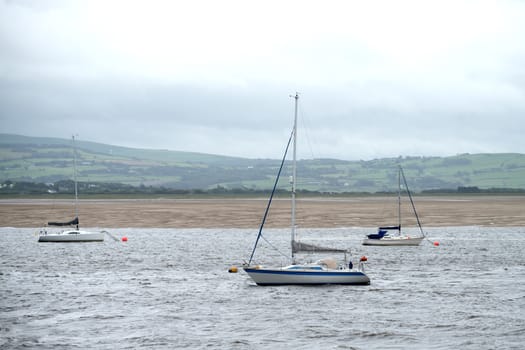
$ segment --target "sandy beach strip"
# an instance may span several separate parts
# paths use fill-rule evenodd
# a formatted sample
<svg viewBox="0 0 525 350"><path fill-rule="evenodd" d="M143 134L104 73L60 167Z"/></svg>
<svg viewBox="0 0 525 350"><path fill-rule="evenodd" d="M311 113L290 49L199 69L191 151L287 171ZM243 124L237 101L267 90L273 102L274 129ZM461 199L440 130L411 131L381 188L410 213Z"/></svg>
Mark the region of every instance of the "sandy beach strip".
<svg viewBox="0 0 525 350"><path fill-rule="evenodd" d="M137 199L83 200L79 201L80 222L82 227L102 227L106 228L125 227L190 228L255 228L259 226L267 204L267 199ZM433 197L415 197L415 204L423 226L428 227L459 226L525 226L525 196L431 196ZM335 227L372 227L397 224L396 198L388 197L352 197L350 198L318 198L298 199L297 204L297 222L300 227L330 228ZM69 220L74 217L74 202L67 200L21 199L0 199L0 227L40 227L48 221ZM266 227L286 227L290 225L290 201L286 199L277 199L272 204ZM407 225L414 225L416 221L409 204L404 203L402 213Z"/></svg>

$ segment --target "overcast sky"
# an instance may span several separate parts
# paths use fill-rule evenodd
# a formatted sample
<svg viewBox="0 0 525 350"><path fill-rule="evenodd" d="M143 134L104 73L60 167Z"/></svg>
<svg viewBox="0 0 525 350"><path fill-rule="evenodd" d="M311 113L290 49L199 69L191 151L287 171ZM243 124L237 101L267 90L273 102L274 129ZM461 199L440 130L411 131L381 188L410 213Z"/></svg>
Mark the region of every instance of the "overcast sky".
<svg viewBox="0 0 525 350"><path fill-rule="evenodd" d="M76 133L81 140L133 147L192 151L255 158L281 158L293 121L293 100L290 95L300 91L299 154L301 158L335 158L352 160L402 156L437 156L485 152L525 152L525 1L512 0L364 1L266 1L54 0L0 0L0 133L67 138Z"/></svg>

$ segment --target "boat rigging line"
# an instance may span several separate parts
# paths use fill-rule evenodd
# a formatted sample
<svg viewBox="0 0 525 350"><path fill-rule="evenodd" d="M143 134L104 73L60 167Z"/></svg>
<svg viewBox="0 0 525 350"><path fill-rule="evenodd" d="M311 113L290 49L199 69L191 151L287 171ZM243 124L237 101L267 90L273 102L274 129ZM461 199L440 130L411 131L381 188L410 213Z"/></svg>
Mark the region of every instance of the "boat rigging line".
<svg viewBox="0 0 525 350"><path fill-rule="evenodd" d="M407 192L409 198L412 206L412 208L416 218L418 226L423 237L425 237L424 230L423 232L422 226L420 222L419 217L415 208L415 204L414 204L412 196L408 187L408 186L404 172L401 166L399 166L400 173L403 179Z"/></svg>
<svg viewBox="0 0 525 350"><path fill-rule="evenodd" d="M285 150L275 182L264 214L254 246L249 260L248 265L251 265L256 248L260 239L262 235L262 231L267 217L269 212L270 207L279 181L280 175L284 165L289 147L294 136L295 130L292 130L290 137ZM263 239L268 242L264 237Z"/></svg>
<svg viewBox="0 0 525 350"><path fill-rule="evenodd" d="M408 186L404 172L400 164L399 167L400 173L403 179L406 189L408 195L415 215L417 222L419 228L421 233L425 240L426 240L435 246L439 246L439 242L437 241L431 241L425 234L422 228L421 222L420 222L418 213L416 211L412 196L408 187Z"/></svg>
<svg viewBox="0 0 525 350"><path fill-rule="evenodd" d="M106 234L112 238L112 239L116 241L120 241L120 239L114 236L114 235L107 231L104 230L102 231L101 232Z"/></svg>

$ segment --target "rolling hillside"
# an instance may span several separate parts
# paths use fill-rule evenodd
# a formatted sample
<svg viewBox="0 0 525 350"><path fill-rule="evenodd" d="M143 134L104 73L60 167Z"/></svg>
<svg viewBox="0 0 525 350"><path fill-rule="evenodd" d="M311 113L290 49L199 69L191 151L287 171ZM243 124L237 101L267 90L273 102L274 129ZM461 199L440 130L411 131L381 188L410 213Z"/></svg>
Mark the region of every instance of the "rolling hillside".
<svg viewBox="0 0 525 350"><path fill-rule="evenodd" d="M331 159L300 160L298 164L299 189L328 192L371 192L392 191L397 188L397 164L402 164L411 190L418 191L436 189L455 189L459 187L500 188L525 189L525 154L463 154L450 157L405 157L378 159L366 161L347 161ZM77 140L78 172L78 181L96 183L121 183L136 186L150 186L183 189L240 188L262 190L271 188L280 162L275 159L248 159L178 151L135 149ZM14 135L0 134L0 183L7 180L49 183L73 178L73 154L71 140L66 139L29 137ZM287 168L280 184L280 188L288 188L287 179L289 172Z"/></svg>

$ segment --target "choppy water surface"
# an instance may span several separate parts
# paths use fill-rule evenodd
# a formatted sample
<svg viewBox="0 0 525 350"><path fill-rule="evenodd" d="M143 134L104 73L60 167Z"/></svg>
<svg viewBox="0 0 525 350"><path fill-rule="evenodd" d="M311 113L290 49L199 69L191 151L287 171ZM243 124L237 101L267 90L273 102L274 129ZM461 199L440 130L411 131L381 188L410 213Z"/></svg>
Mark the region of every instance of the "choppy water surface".
<svg viewBox="0 0 525 350"><path fill-rule="evenodd" d="M365 247L360 245L361 236L373 230L360 228L309 230L304 236L316 235L321 242L352 248L355 262L362 254L369 257L367 272L372 281L371 286L271 287L256 287L243 272L228 275L227 268L248 258L257 230L217 229L131 229L112 230L113 235L129 237L128 243L116 242L109 237L102 243L38 243L32 229L0 228L0 348L74 349L206 348L237 349L446 349L450 348L471 349L522 349L525 338L525 228L428 228L431 239L442 243L438 248L425 241L420 247ZM288 230L269 230L279 247L286 253ZM280 262L281 257L269 255L262 262Z"/></svg>

